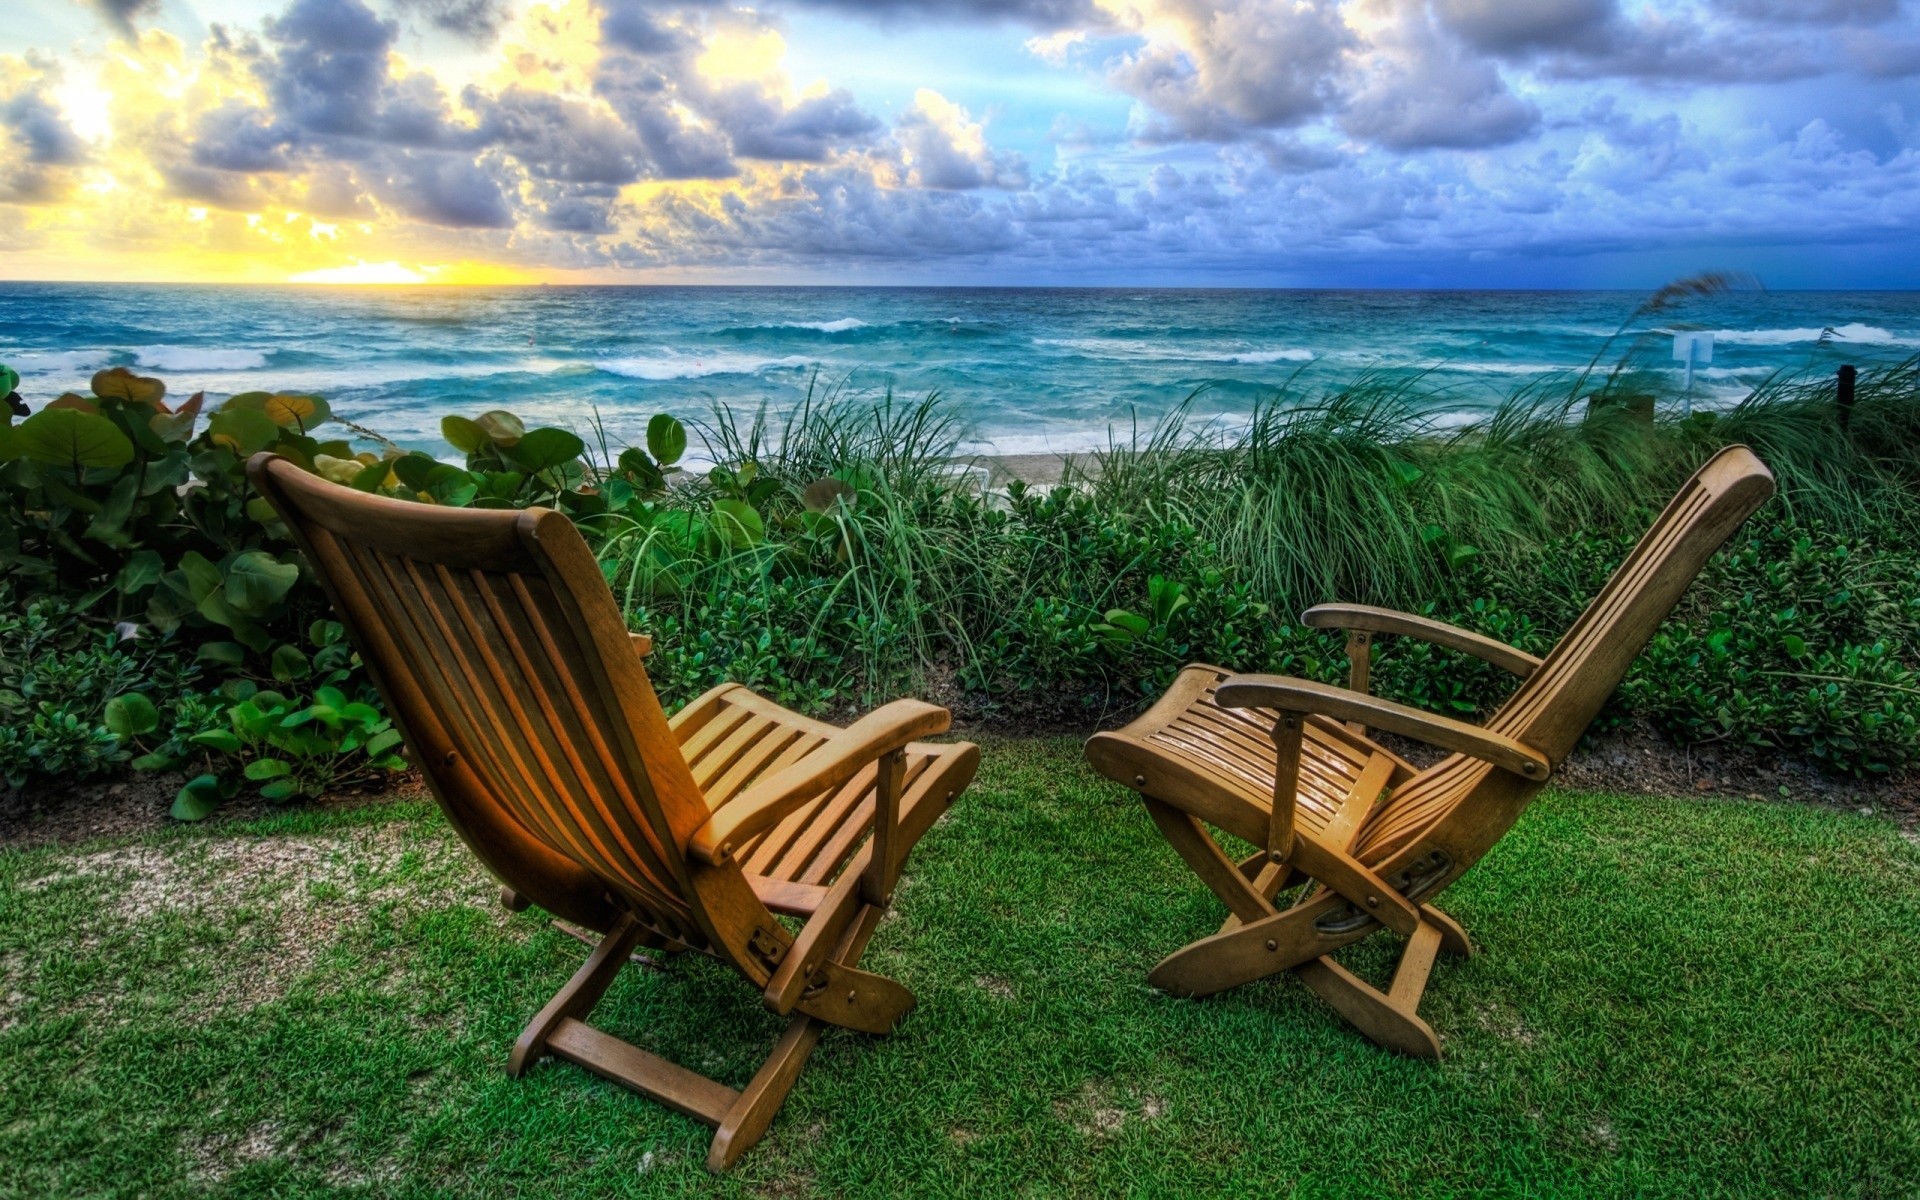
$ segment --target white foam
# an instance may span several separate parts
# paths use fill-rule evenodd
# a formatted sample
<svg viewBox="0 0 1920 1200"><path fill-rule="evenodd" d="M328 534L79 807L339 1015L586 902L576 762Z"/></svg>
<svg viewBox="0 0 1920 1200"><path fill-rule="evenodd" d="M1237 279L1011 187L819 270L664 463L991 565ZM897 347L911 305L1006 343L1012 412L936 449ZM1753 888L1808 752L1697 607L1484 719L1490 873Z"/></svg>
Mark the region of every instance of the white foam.
<svg viewBox="0 0 1920 1200"><path fill-rule="evenodd" d="M265 351L164 345L141 347L135 351L136 364L144 368L167 371L237 371L256 370L267 366L268 356Z"/></svg>
<svg viewBox="0 0 1920 1200"><path fill-rule="evenodd" d="M1295 348L1278 350L1237 353L1226 356L1225 361L1244 364L1263 364L1283 361L1292 362L1313 362L1317 356L1310 350Z"/></svg>
<svg viewBox="0 0 1920 1200"><path fill-rule="evenodd" d="M847 317L824 322L783 322L762 326L762 328L784 328L807 329L825 333L839 333L867 327L869 322L853 317Z"/></svg>
<svg viewBox="0 0 1920 1200"><path fill-rule="evenodd" d="M65 351L25 352L13 356L6 361L23 375L35 376L69 372L91 371L107 365L114 352L104 349Z"/></svg>
<svg viewBox="0 0 1920 1200"><path fill-rule="evenodd" d="M1734 344L1761 345L1782 345L1819 341L1826 331L1821 328L1797 328L1748 330L1718 330L1713 333L1715 340ZM1920 345L1920 338L1899 336L1883 328L1856 322L1831 327L1830 340L1863 345Z"/></svg>
<svg viewBox="0 0 1920 1200"><path fill-rule="evenodd" d="M752 375L771 370L792 369L813 365L814 360L801 356L770 358L734 353L718 352L705 355L679 355L661 358L619 358L598 360L593 363L595 369L622 377L653 381L698 378L719 375Z"/></svg>
<svg viewBox="0 0 1920 1200"><path fill-rule="evenodd" d="M1097 357L1166 362L1213 362L1243 365L1261 365L1279 362L1312 362L1318 357L1313 351L1301 348L1287 348L1270 350L1224 349L1182 349L1161 343L1132 339L1108 338L1068 338L1064 339L1036 339L1034 344L1056 346Z"/></svg>

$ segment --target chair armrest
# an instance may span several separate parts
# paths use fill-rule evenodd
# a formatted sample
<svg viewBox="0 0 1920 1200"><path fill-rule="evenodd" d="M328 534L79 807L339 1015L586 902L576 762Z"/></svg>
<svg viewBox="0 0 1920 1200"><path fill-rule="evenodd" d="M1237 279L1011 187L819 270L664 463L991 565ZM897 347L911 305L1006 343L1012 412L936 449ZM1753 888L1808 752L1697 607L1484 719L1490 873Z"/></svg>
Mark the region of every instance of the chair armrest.
<svg viewBox="0 0 1920 1200"><path fill-rule="evenodd" d="M829 740L786 768L756 782L715 814L692 835L688 849L698 860L715 865L725 862L740 844L772 828L798 806L846 783L868 764L919 739L946 731L952 721L946 709L916 700L904 699L889 703L834 734Z"/></svg>
<svg viewBox="0 0 1920 1200"><path fill-rule="evenodd" d="M1543 754L1515 739L1403 704L1310 681L1271 675L1234 675L1220 685L1214 699L1221 707L1274 709L1314 714L1342 721L1354 721L1487 761L1536 782L1545 780L1552 766Z"/></svg>
<svg viewBox="0 0 1920 1200"><path fill-rule="evenodd" d="M649 655L653 647L651 635L643 633L629 633L630 642L637 656L643 659Z"/></svg>
<svg viewBox="0 0 1920 1200"><path fill-rule="evenodd" d="M1502 642L1427 617L1374 606L1351 604L1324 604L1308 609L1302 616L1303 623L1312 628L1337 628L1415 637L1432 644L1465 652L1524 679L1530 677L1542 663L1541 659Z"/></svg>

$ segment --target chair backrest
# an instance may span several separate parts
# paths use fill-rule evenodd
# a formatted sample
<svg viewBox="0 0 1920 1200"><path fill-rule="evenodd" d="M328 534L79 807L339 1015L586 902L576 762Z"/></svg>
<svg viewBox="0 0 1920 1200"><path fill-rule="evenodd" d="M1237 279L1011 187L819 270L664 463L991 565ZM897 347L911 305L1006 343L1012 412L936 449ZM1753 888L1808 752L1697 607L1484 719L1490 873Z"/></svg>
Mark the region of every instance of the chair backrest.
<svg viewBox="0 0 1920 1200"><path fill-rule="evenodd" d="M1556 767L1570 753L1631 666L1710 558L1775 490L1772 474L1749 448L1737 445L1720 450L1687 481L1534 674L1523 683L1488 723L1490 728L1542 751Z"/></svg>
<svg viewBox="0 0 1920 1200"><path fill-rule="evenodd" d="M1571 750L1710 557L1774 491L1773 476L1757 456L1743 445L1720 450L1691 477L1545 660L1488 721L1487 727L1541 751L1557 767ZM1476 794L1488 801L1488 811L1469 823L1471 845L1453 845L1450 860L1463 866L1499 836L1540 785L1500 774L1480 760L1454 754L1403 783L1369 819L1356 842L1357 851L1370 860L1397 853L1440 825ZM1492 786L1502 791L1499 804L1482 792Z"/></svg>
<svg viewBox="0 0 1920 1200"><path fill-rule="evenodd" d="M285 520L322 583L450 821L484 862L515 890L560 915L604 930L617 911L631 914L666 938L705 949L714 933L690 880L684 846L709 814L593 555L573 523L557 512L450 509L368 495L326 482L269 453L248 462L249 477Z"/></svg>

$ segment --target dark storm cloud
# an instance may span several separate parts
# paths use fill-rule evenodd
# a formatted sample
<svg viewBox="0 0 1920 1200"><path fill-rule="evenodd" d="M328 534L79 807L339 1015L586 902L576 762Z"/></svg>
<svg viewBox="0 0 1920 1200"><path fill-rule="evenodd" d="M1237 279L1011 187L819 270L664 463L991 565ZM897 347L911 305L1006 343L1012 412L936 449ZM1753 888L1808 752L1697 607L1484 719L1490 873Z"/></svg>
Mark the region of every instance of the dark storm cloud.
<svg viewBox="0 0 1920 1200"><path fill-rule="evenodd" d="M640 140L654 176L667 179L722 178L737 174L726 138L717 131L685 119L676 109L681 73L673 60L628 54L603 57L595 79L595 89Z"/></svg>
<svg viewBox="0 0 1920 1200"><path fill-rule="evenodd" d="M617 231L614 214L618 199L618 188L610 186L541 183L534 186L533 221L538 228L554 232L595 236L611 235Z"/></svg>
<svg viewBox="0 0 1920 1200"><path fill-rule="evenodd" d="M59 109L46 93L43 79L39 86L23 89L0 105L0 123L17 149L14 155L27 163L38 166L74 166L86 161L89 156L86 145L61 116Z"/></svg>
<svg viewBox="0 0 1920 1200"><path fill-rule="evenodd" d="M191 137L191 159L198 167L237 172L281 172L289 169L285 132L276 128L260 110L236 100L231 100L201 115Z"/></svg>
<svg viewBox="0 0 1920 1200"><path fill-rule="evenodd" d="M697 47L697 43L684 31L656 19L649 5L635 0L609 0L603 7L601 30L604 41L610 48L627 50L645 56L671 56Z"/></svg>
<svg viewBox="0 0 1920 1200"><path fill-rule="evenodd" d="M277 60L265 79L279 111L296 127L316 134L370 135L387 76L387 55L397 34L397 23L381 20L358 0L297 0L282 16L266 20L266 35L277 47Z"/></svg>
<svg viewBox="0 0 1920 1200"><path fill-rule="evenodd" d="M823 160L831 150L860 143L882 127L879 120L859 107L850 94L842 89L804 100L788 109L777 98L752 85L743 85L713 91L709 107L711 115L728 134L735 156L752 159L815 162Z"/></svg>
<svg viewBox="0 0 1920 1200"><path fill-rule="evenodd" d="M641 252L689 264L732 265L840 262L883 263L974 257L1015 250L1021 237L1009 205L966 192L879 188L867 172L853 168L825 167L802 170L789 193L747 203L734 196L718 215L676 196L664 195L649 209L634 240Z"/></svg>
<svg viewBox="0 0 1920 1200"><path fill-rule="evenodd" d="M500 180L481 164L462 155L430 152L403 152L383 162L384 176L375 187L381 198L415 219L452 228L508 229L515 221Z"/></svg>
<svg viewBox="0 0 1920 1200"><path fill-rule="evenodd" d="M423 19L431 26L483 45L492 43L511 15L514 0L389 0L389 7L398 14Z"/></svg>
<svg viewBox="0 0 1920 1200"><path fill-rule="evenodd" d="M1630 78L1652 82L1748 84L1791 80L1827 73L1836 68L1831 49L1804 37L1741 25L1719 28L1688 19L1667 20L1645 14L1636 21L1617 16L1575 47L1553 53L1542 62L1548 77L1564 79Z"/></svg>
<svg viewBox="0 0 1920 1200"><path fill-rule="evenodd" d="M1546 47L1567 47L1596 34L1617 14L1617 0L1529 0L1523 4L1508 0L1435 0L1433 8L1443 23L1475 47L1500 54Z"/></svg>
<svg viewBox="0 0 1920 1200"><path fill-rule="evenodd" d="M1875 23L1887 20L1898 14L1902 0L1716 0L1716 7L1729 14L1758 21L1790 24Z"/></svg>
<svg viewBox="0 0 1920 1200"><path fill-rule="evenodd" d="M159 12L161 0L89 0L90 6L118 33L130 37L137 33L135 19L150 16Z"/></svg>
<svg viewBox="0 0 1920 1200"><path fill-rule="evenodd" d="M47 91L48 79L42 74L32 78L0 102L0 203L37 204L54 203L64 198L72 182L72 169L88 161L91 156L85 143L66 122ZM38 65L39 60L29 54L28 65Z"/></svg>
<svg viewBox="0 0 1920 1200"><path fill-rule="evenodd" d="M624 124L581 102L514 86L495 96L470 88L462 99L480 118L479 138L512 154L534 177L580 183L623 185L641 178L647 161L646 149L637 135Z"/></svg>

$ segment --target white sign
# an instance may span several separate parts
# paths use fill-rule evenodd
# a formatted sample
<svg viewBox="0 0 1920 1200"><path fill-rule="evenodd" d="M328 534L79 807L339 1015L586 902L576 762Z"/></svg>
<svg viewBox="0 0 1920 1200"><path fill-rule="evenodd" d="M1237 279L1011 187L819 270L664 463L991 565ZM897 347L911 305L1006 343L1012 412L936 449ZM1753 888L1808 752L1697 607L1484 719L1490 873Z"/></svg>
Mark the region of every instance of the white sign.
<svg viewBox="0 0 1920 1200"><path fill-rule="evenodd" d="M1711 332L1682 332L1674 335L1673 359L1699 365L1706 365L1712 363L1714 336Z"/></svg>
<svg viewBox="0 0 1920 1200"><path fill-rule="evenodd" d="M1681 332L1674 335L1673 358L1685 363L1684 389L1690 395L1693 384L1695 366L1712 363L1713 334L1709 332ZM1687 407L1690 414L1690 398Z"/></svg>

